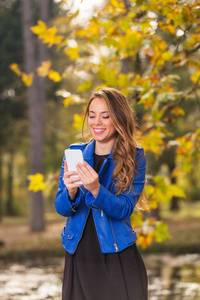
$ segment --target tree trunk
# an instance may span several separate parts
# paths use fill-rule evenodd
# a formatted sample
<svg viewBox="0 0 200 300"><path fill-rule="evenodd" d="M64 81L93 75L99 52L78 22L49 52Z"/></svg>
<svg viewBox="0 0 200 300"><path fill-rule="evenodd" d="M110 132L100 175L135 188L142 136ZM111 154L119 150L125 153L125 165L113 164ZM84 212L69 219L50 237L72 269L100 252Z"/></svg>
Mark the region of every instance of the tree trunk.
<svg viewBox="0 0 200 300"><path fill-rule="evenodd" d="M44 116L46 97L46 77L39 77L40 96L40 102L42 107L41 110L43 112L41 117L44 121ZM43 0L41 3L40 18L43 22L47 23L49 18L49 0ZM39 42L39 64L40 66L42 62L47 60L47 47L46 45L41 42L43 41L38 40Z"/></svg>
<svg viewBox="0 0 200 300"><path fill-rule="evenodd" d="M121 67L121 71L119 71L123 74L127 74L130 70L130 66L131 58L129 57L125 57L127 58L123 58L122 60ZM129 11L130 4L129 0L123 0L125 9L126 9L126 11L124 15L126 15Z"/></svg>
<svg viewBox="0 0 200 300"><path fill-rule="evenodd" d="M180 198L174 196L171 201L170 206L170 211L178 211L180 209L179 202ZM168 160L168 165L171 175L172 173L175 168L175 160L174 155L172 156L171 154L171 161ZM176 184L176 177L172 177L171 179L171 183L174 184Z"/></svg>
<svg viewBox="0 0 200 300"><path fill-rule="evenodd" d="M171 211L176 211L180 210L179 202L180 198L178 197L176 197L174 196L171 201L170 208ZM176 179L174 176L171 181L173 183L171 184L176 184Z"/></svg>
<svg viewBox="0 0 200 300"><path fill-rule="evenodd" d="M8 216L12 216L14 215L13 202L13 153L11 152L9 153L8 168L8 175L7 180L8 178L7 187L7 197L6 208L6 212Z"/></svg>
<svg viewBox="0 0 200 300"><path fill-rule="evenodd" d="M39 173L43 173L43 144L44 136L43 132L44 128L44 117L45 89L42 85L42 82L35 73L33 83L28 89L29 117L30 150L30 173L33 174ZM26 73L34 72L36 67L36 49L35 51L36 44L34 40L33 34L29 28L33 25L31 11L31 0L21 0L22 7L24 46ZM43 196L41 191L35 193L31 191L30 194L30 200L31 204L30 211L30 225L32 231L40 231L44 230L44 211ZM47 0L40 1L43 9L42 10L44 14L44 6L47 2ZM41 58L43 54L43 50L39 50ZM39 48L42 49L42 46Z"/></svg>
<svg viewBox="0 0 200 300"><path fill-rule="evenodd" d="M123 0L124 4L126 10L129 11L130 4L129 0Z"/></svg>
<svg viewBox="0 0 200 300"><path fill-rule="evenodd" d="M2 151L0 146L0 223L2 220L3 209L2 204Z"/></svg>

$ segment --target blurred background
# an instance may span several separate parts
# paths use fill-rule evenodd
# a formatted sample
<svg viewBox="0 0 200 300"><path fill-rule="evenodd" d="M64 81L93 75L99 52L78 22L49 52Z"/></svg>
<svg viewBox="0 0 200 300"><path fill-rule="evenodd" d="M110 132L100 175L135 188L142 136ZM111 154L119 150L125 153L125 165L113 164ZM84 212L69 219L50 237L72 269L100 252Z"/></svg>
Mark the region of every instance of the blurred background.
<svg viewBox="0 0 200 300"><path fill-rule="evenodd" d="M199 183L200 171L200 29L200 4L196 1L92 0L72 0L68 1L50 0L0 0L0 180L0 300L47 299L61 299L61 292L64 251L61 244L60 234L66 220L55 212L54 202L58 186L58 179L65 149L72 143L82 141L81 130L85 105L93 90L106 86L112 86L122 91L128 98L138 118L138 142L145 148L147 160L147 194L149 198L149 210L145 212L135 212L132 216L132 224L138 235L138 246L144 258L149 277L149 300L200 299L200 187Z"/></svg>

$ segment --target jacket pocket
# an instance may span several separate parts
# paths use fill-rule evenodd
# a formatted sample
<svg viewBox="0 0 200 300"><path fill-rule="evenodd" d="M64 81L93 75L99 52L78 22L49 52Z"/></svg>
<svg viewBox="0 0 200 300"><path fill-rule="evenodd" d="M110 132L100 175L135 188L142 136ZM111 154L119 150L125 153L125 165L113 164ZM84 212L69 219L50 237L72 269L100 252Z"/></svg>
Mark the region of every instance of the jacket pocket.
<svg viewBox="0 0 200 300"><path fill-rule="evenodd" d="M130 232L131 233L124 235L126 236L126 240L129 245L133 244L133 242L134 244L137 239L137 236L135 231L134 231Z"/></svg>
<svg viewBox="0 0 200 300"><path fill-rule="evenodd" d="M63 239L68 239L72 240L74 237L74 233L68 228L66 228L66 225L63 229L62 233L61 234L62 239L65 238Z"/></svg>

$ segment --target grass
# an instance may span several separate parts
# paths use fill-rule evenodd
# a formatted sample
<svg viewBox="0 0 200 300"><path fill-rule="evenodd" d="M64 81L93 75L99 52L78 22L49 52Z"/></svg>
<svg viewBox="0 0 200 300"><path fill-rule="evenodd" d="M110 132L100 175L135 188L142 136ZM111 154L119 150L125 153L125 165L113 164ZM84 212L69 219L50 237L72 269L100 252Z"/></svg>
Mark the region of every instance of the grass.
<svg viewBox="0 0 200 300"><path fill-rule="evenodd" d="M0 245L0 259L13 259L15 260L39 257L49 257L53 256L55 257L64 255L64 251L61 243L60 234L66 219L50 211L45 214L46 227L44 232L31 232L29 226L29 221L27 217L4 217L0 225L0 241L3 241ZM176 254L195 253L199 252L200 246L199 231L200 233L200 202L192 203L182 202L180 212L170 212L167 204L162 204L160 211L161 216L165 224L167 224L172 238L160 243L152 243L151 246L144 250L140 249L142 253L156 253L167 252L176 255Z"/></svg>

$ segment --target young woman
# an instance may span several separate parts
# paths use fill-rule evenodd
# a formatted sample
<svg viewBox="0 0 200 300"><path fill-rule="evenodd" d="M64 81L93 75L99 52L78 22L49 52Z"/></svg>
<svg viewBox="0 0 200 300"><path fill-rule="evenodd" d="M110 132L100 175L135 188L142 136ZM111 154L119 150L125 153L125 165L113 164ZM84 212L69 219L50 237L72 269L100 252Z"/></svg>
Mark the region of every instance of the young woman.
<svg viewBox="0 0 200 300"><path fill-rule="evenodd" d="M86 109L84 124L86 120L93 139L88 143L71 144L70 149L81 149L83 154L84 162L77 164L77 172L68 171L66 162L64 157L59 182L59 187L55 202L57 212L68 219L61 235L63 246L65 250L65 264L62 295L62 300L147 300L147 278L145 266L135 244L137 237L131 226L130 217L136 204L142 207L143 203L142 197L145 179L146 162L143 149L137 146L135 139L136 131L136 124L133 112L126 98L118 90L111 88L104 88L92 94ZM83 184L76 184L76 180L81 180ZM76 179L70 176L77 174Z"/></svg>

